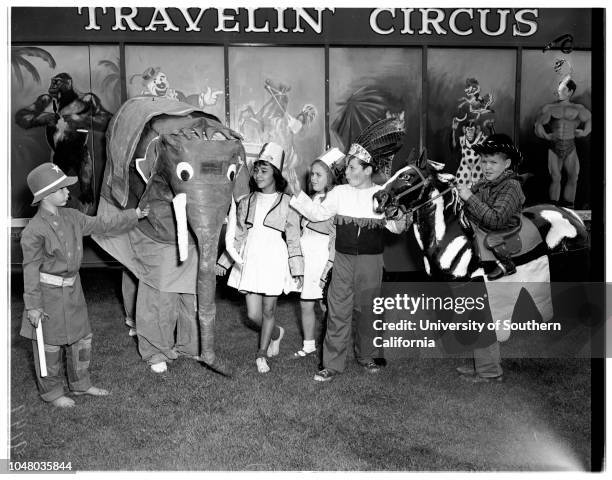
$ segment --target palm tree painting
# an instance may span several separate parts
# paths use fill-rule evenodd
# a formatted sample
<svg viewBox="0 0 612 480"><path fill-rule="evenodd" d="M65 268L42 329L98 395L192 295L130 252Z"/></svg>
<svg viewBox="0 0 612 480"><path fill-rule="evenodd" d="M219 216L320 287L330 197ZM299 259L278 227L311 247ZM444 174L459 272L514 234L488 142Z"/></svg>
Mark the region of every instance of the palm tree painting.
<svg viewBox="0 0 612 480"><path fill-rule="evenodd" d="M96 64L109 72L103 79L101 83L101 87L105 93L114 98L121 98L121 81L119 63L118 59L115 61L105 59L100 61Z"/></svg>
<svg viewBox="0 0 612 480"><path fill-rule="evenodd" d="M421 53L418 49L400 48L342 48L330 49L329 99L330 109L330 139L332 145L346 151L355 138L370 124L378 120L391 117L403 120L407 127L406 145L411 148L419 143L419 120L421 87Z"/></svg>
<svg viewBox="0 0 612 480"><path fill-rule="evenodd" d="M22 46L20 47L13 47L11 50L11 67L20 88L23 88L24 84L24 80L22 68L26 70L32 77L35 82L40 84L41 78L37 68L25 57L34 57L39 58L45 62L51 69L55 69L56 65L55 59L53 57L48 51L39 47L27 46Z"/></svg>
<svg viewBox="0 0 612 480"><path fill-rule="evenodd" d="M97 95L102 101L106 108L111 112L116 112L122 102L122 68L120 60L119 48L117 46L105 45L90 45L89 48L90 57L89 61L91 78L91 91Z"/></svg>
<svg viewBox="0 0 612 480"><path fill-rule="evenodd" d="M363 129L375 121L385 117L386 110L388 112L389 96L386 92L372 86L362 86L352 93L347 99L336 102L338 109L335 118L330 125L332 129L342 141L343 144L346 148L355 139Z"/></svg>

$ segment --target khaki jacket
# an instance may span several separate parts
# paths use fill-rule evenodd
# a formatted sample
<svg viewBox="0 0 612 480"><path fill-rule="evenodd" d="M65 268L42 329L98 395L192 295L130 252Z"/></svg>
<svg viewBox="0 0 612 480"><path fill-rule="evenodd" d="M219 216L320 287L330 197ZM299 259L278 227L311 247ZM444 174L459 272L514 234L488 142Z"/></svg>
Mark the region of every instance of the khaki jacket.
<svg viewBox="0 0 612 480"><path fill-rule="evenodd" d="M102 234L119 233L129 230L137 225L138 219L134 209L127 210L113 217L92 217L70 208L59 208L57 216L42 208L38 212L30 221L22 232L21 243L23 254L24 296L25 309L41 309L48 317L42 323L44 344L59 345L71 344L91 333L85 300L78 274L83 255L82 237L96 233ZM57 287L40 282L40 272L66 278L77 276L72 286ZM20 334L31 339L36 339L35 331L24 312Z"/></svg>

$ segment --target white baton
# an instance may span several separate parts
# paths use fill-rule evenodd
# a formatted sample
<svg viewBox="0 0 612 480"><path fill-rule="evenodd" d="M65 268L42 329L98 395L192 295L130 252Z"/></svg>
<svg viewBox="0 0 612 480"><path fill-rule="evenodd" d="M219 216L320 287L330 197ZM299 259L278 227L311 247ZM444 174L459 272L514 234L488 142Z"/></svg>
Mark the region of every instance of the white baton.
<svg viewBox="0 0 612 480"><path fill-rule="evenodd" d="M36 333L38 352L40 372L40 377L47 377L46 359L45 352L43 335L42 326L42 318L38 321L38 325L36 328Z"/></svg>

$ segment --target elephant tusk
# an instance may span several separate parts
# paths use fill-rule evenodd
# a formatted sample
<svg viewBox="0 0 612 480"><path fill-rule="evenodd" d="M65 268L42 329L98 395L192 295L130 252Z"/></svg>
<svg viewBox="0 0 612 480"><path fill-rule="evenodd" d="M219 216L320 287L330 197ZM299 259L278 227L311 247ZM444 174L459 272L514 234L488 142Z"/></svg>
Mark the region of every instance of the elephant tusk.
<svg viewBox="0 0 612 480"><path fill-rule="evenodd" d="M188 256L188 237L187 226L186 203L186 193L180 193L174 197L172 201L177 223L177 236L179 252L179 258L181 262L185 261Z"/></svg>

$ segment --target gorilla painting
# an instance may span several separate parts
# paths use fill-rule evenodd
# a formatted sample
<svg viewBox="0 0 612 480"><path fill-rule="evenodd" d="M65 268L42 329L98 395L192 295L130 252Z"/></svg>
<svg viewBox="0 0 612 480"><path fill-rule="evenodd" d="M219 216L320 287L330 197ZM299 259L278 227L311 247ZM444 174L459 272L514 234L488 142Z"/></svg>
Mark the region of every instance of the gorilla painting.
<svg viewBox="0 0 612 480"><path fill-rule="evenodd" d="M41 95L30 105L18 110L15 115L15 121L23 129L45 126L47 141L53 152L52 162L56 164L67 174L74 174L78 175L80 191L79 199L86 210L94 203L93 174L93 164L87 143L89 130L105 131L112 114L103 107L99 98L91 92L85 93L77 92L73 85L72 77L67 73L59 73L52 78L47 93Z"/></svg>

